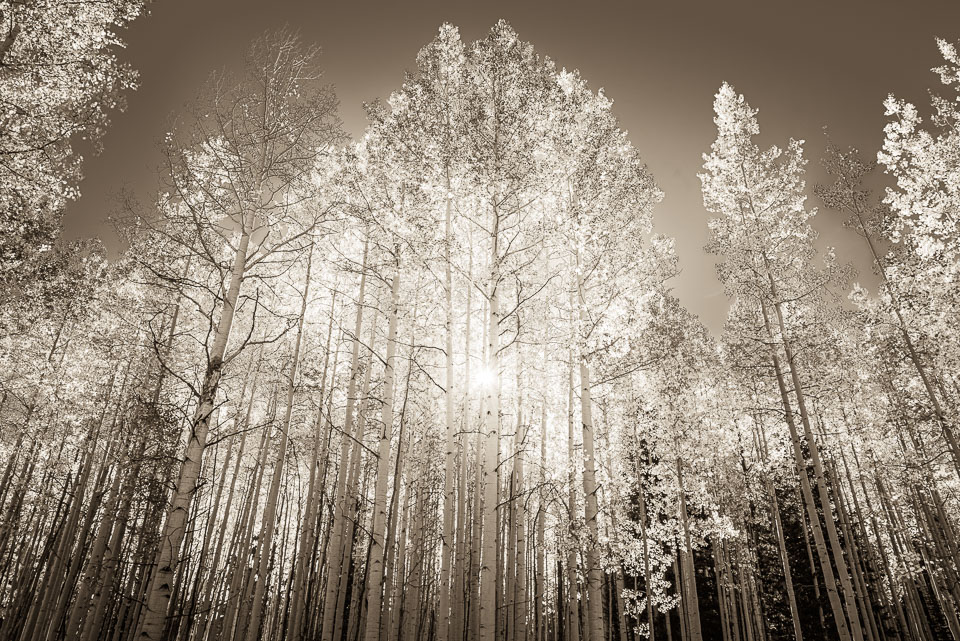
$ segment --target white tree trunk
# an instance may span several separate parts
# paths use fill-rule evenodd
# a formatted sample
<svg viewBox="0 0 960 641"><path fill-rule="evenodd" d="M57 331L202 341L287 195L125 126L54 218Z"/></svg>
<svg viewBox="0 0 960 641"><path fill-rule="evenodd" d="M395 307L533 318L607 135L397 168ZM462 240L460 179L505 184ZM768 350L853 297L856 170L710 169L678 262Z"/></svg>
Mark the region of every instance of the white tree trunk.
<svg viewBox="0 0 960 641"><path fill-rule="evenodd" d="M390 457L390 447L392 435L396 348L400 275L398 268L392 279L389 324L387 340L384 392L376 474L369 558L369 567L366 584L367 593L364 641L379 641L383 581L384 533L387 520L386 494L388 481Z"/></svg>
<svg viewBox="0 0 960 641"><path fill-rule="evenodd" d="M203 455L223 366L223 361L243 279L249 243L249 224L245 219L232 267L230 280L203 381L200 398L194 417L178 478L160 537L160 544L154 570L146 596L146 606L141 624L140 637L157 641L161 638L170 601L181 548L193 497L199 486Z"/></svg>

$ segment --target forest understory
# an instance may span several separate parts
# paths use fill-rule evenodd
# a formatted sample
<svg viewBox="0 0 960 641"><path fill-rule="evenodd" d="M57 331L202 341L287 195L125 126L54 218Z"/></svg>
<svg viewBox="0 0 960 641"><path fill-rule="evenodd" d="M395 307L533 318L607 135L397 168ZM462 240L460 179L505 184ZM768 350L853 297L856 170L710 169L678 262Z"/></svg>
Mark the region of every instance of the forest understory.
<svg viewBox="0 0 960 641"><path fill-rule="evenodd" d="M411 71L388 99L366 105L369 124L363 139L349 140L339 122L337 97L322 81L316 46L288 30L267 33L252 43L243 65L213 75L164 138L155 200L122 199L113 221L126 246L115 258L94 240L62 241L62 214L80 179L79 135L97 141L137 78L114 54L122 27L143 12L142 2L1 2L0 22L0 638L12 641L309 641L960 641L960 96L960 58L955 44L931 38L942 54L928 115L891 95L876 157L831 144L821 162L831 182L807 187L803 140L761 147L757 111L727 83L714 96L716 135L698 174L728 319L721 333L710 332L670 291L681 270L672 239L653 233L652 211L664 197L603 94L538 52L502 21L472 44L446 23L411 61ZM870 252L879 286L861 288L846 257L815 249L814 216L839 216Z"/></svg>

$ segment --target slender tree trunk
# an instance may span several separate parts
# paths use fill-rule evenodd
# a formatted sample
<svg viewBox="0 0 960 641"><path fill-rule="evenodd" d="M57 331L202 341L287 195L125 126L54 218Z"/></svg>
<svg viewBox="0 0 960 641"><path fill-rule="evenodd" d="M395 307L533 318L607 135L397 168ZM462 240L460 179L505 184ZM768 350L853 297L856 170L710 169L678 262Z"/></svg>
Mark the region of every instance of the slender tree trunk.
<svg viewBox="0 0 960 641"><path fill-rule="evenodd" d="M383 582L384 531L387 520L386 496L390 459L390 448L394 415L393 403L394 397L396 341L398 318L400 280L399 259L391 283L391 296L387 342L384 387L384 396L382 408L382 424L380 431L373 509L373 523L370 536L369 569L367 576L366 623L364 641L378 641L380 626Z"/></svg>
<svg viewBox="0 0 960 641"><path fill-rule="evenodd" d="M535 641L547 641L547 629L545 597L547 593L546 584L546 515L547 509L546 492L541 487L538 498L538 509L536 517L536 539L535 610L535 620L536 630ZM546 465L547 421L546 396L545 393L541 405L540 458L541 479L545 479Z"/></svg>
<svg viewBox="0 0 960 641"><path fill-rule="evenodd" d="M485 390L484 449L482 461L483 497L481 528L482 552L480 558L479 629L479 641L495 641L497 632L497 574L498 503L500 384L499 336L500 332L499 269L499 231L500 215L495 206L493 212L493 227L491 231L490 275L488 289L489 313L487 335L487 359L485 377Z"/></svg>
<svg viewBox="0 0 960 641"><path fill-rule="evenodd" d="M340 555L346 565L344 572L344 582L337 595L334 622L334 638L338 641L344 638L348 641L357 641L351 633L351 626L356 619L356 609L354 601L358 599L357 590L360 583L360 573L354 557L354 550L357 546L359 533L366 530L363 524L363 512L361 498L366 497L367 469L361 469L364 448L363 443L366 432L366 426L371 408L370 390L376 331L376 324L371 322L369 347L360 396L362 400L356 422L356 438L353 444L346 487L346 504L347 526L341 550L333 552Z"/></svg>
<svg viewBox="0 0 960 641"><path fill-rule="evenodd" d="M519 424L517 429L521 432L520 448L516 456L515 463L516 469L515 506L516 572L514 596L514 627L513 636L516 641L526 641L527 626L526 622L528 606L526 577L527 571L527 563L526 516L524 490L524 463L523 444L525 440L523 427Z"/></svg>
<svg viewBox="0 0 960 641"><path fill-rule="evenodd" d="M393 641L399 638L402 624L407 591L407 583L405 578L407 574L408 537L410 512L412 500L413 486L407 485L405 493L404 506L402 514L398 547L397 582L400 588L400 596L397 606L391 611L390 622L390 635L387 641Z"/></svg>
<svg viewBox="0 0 960 641"><path fill-rule="evenodd" d="M178 568L180 549L185 533L193 496L200 487L200 472L212 412L224 365L223 361L243 278L249 242L249 216L245 216L227 290L201 388L200 398L193 419L183 460L160 538L160 546L146 600L146 606L141 625L140 637L154 641L160 641L170 603L174 576Z"/></svg>
<svg viewBox="0 0 960 641"><path fill-rule="evenodd" d="M446 426L444 444L445 452L443 498L443 516L441 542L442 546L441 558L439 598L439 616L437 624L437 641L448 641L450 626L450 596L453 591L451 580L451 560L454 534L453 530L454 520L454 440L453 328L452 275L451 255L452 233L452 200L449 164L445 168L445 185L447 196L445 200L445 377L445 422Z"/></svg>
<svg viewBox="0 0 960 641"><path fill-rule="evenodd" d="M655 641L655 622L653 605L652 578L650 558L649 541L646 531L646 522L647 518L645 501L643 497L643 490L642 487L639 493L640 515L640 533L643 540L643 553L644 575L646 595L645 596L648 626L649 630L648 637L650 641Z"/></svg>
<svg viewBox="0 0 960 641"><path fill-rule="evenodd" d="M693 554L686 500L686 494L682 467L682 463L678 457L676 462L680 494L680 509L684 540L684 546L681 553L681 562L683 567L684 579L683 583L687 599L688 638L694 641L702 641L699 607L699 599L697 591Z"/></svg>
<svg viewBox="0 0 960 641"><path fill-rule="evenodd" d="M588 606L588 641L604 641L604 625L602 607L602 571L599 560L598 507L595 454L594 430L590 372L585 355L581 353L578 357L579 363L581 402L581 417L583 440L583 482L585 502L585 522L590 538L586 550ZM579 318L581 325L586 323L584 288L581 276L577 275ZM577 262L579 268L579 252Z"/></svg>
<svg viewBox="0 0 960 641"><path fill-rule="evenodd" d="M486 356L488 324L486 314L486 303L482 301L481 306L481 380L484 386L480 389L479 412L472 418L477 425L474 448L475 454L474 466L471 550L470 588L469 629L468 641L480 641L480 585L483 525L484 475L485 464L483 460L486 440L486 387L488 383L486 374L487 360ZM472 257L469 265L472 269ZM471 256L473 250L471 241Z"/></svg>
<svg viewBox="0 0 960 641"><path fill-rule="evenodd" d="M576 494L576 471L574 416L574 351L570 349L570 364L568 372L568 390L567 408L568 430L568 460L569 472L568 485L569 489L568 502L569 531L572 539L571 544L575 541L575 518L577 513ZM567 629L568 633L568 641L580 641L580 629L577 566L577 555L576 550L572 545L567 554L567 570L569 589L567 597L568 619Z"/></svg>
<svg viewBox="0 0 960 641"><path fill-rule="evenodd" d="M414 368L407 367L403 405L400 415L397 454L395 458L393 490L391 495L384 552L384 591L380 629L380 640L390 641L392 614L397 606L397 602L395 586L398 582L395 577L396 563L396 533L401 491L403 483L404 465L411 440L408 436L405 441L406 413L410 390L410 383ZM408 361L413 362L412 352Z"/></svg>
<svg viewBox="0 0 960 641"><path fill-rule="evenodd" d="M343 537L347 519L345 509L347 499L345 495L353 431L354 415L357 398L357 378L359 374L359 356L368 254L368 242L365 238L361 268L355 322L352 337L351 372L348 384L346 405L337 478L333 502L334 516L329 544L330 553L327 557L326 583L321 630L321 641L334 641L334 629L336 625L338 595L341 589Z"/></svg>

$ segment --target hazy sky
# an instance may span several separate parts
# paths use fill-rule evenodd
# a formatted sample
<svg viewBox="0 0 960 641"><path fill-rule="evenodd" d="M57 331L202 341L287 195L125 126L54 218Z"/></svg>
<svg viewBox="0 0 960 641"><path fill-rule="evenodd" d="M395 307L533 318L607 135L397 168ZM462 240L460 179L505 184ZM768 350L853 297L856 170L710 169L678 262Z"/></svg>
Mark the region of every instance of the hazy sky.
<svg viewBox="0 0 960 641"><path fill-rule="evenodd" d="M86 158L81 199L69 207L65 220L68 237L99 235L113 248L118 244L103 219L111 212L114 195L124 186L148 201L157 186L158 142L179 107L192 98L212 71L239 60L250 39L267 29L289 24L322 46L325 78L335 86L346 131L356 137L365 127L361 101L386 96L402 82L403 70L413 68L416 53L446 20L459 26L465 42L481 38L498 18L508 19L520 36L562 66L579 69L594 89L602 87L615 102L615 112L666 194L655 214L655 231L675 237L683 272L673 285L682 302L716 332L722 325L728 306L714 275L714 257L702 251L708 235L697 173L715 135L711 99L722 81L729 81L760 112L761 142L783 144L790 136L807 140L808 187L820 179L818 161L824 146L823 125L840 145L856 145L872 156L882 141L883 99L889 92L926 106L928 88L939 83L930 68L940 63L933 36L960 40L960 2L783 2L770 0L749 2L513 2L335 2L279 0L160 0L123 35L128 44L121 57L140 71L141 88L129 96L127 112L114 115L100 156ZM840 260L853 260L864 283L875 283L858 237L841 227L834 213L823 210L815 220L823 244L836 246Z"/></svg>

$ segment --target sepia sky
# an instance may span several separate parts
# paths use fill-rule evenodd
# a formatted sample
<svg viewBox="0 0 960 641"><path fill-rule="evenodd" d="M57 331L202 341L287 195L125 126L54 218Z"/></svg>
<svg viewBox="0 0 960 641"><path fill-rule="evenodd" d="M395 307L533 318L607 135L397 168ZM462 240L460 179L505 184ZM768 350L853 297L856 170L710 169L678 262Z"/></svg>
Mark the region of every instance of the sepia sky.
<svg viewBox="0 0 960 641"><path fill-rule="evenodd" d="M682 302L716 332L721 328L729 305L714 275L714 257L704 253L708 213L703 209L697 173L716 131L712 121L712 97L723 80L732 83L759 112L762 145L783 144L790 136L807 140L808 187L821 179L818 161L824 146L824 125L839 145L856 145L872 157L882 142L883 98L890 93L926 106L928 89L939 83L929 69L940 62L933 36L960 40L960 2L816 1L691 2L676 0L653 2L479 2L333 2L281 0L159 0L123 34L128 46L120 56L140 72L140 89L129 95L127 112L113 116L101 156L86 155L81 199L68 208L65 220L67 237L100 235L111 249L119 246L104 218L111 213L116 192L126 187L148 202L157 185L158 143L181 105L190 100L213 70L238 62L250 40L266 29L290 25L321 46L326 80L335 86L345 127L355 137L365 129L362 101L386 96L401 84L403 71L413 67L416 53L446 20L458 26L465 42L481 38L497 19L506 18L524 40L565 68L578 68L594 89L602 87L615 102L614 110L666 195L655 212L655 231L675 237L683 272L673 285ZM822 210L815 220L821 246L834 245L841 261L853 261L864 284L876 283L857 235L842 228L834 213ZM820 205L811 192L810 205Z"/></svg>

